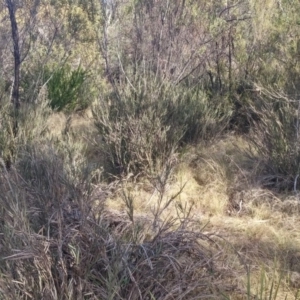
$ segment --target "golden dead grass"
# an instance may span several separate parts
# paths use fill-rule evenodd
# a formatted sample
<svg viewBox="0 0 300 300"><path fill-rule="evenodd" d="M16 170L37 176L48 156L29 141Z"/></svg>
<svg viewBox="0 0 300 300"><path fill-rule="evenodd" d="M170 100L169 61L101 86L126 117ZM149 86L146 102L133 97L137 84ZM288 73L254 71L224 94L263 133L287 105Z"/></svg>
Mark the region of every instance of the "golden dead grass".
<svg viewBox="0 0 300 300"><path fill-rule="evenodd" d="M258 162L248 157L243 151L247 146L243 139L229 136L211 145L197 146L186 150L161 192L158 178L164 176L158 172L155 177L141 178L127 177L115 182L111 193L107 193L102 204L99 196L93 204L101 209L101 205L105 206L102 218L107 218L107 224L113 223L116 232L108 236L108 247L111 236L125 233L123 238L127 241L134 227L143 229L134 233L142 247L150 246L159 249L160 243L156 238L158 229L157 223L169 222L168 232L160 235L166 246L166 254L173 252L177 254L176 245L182 243L183 255L178 256L178 262L184 274L188 274L196 282L205 279L208 283L213 277L214 283L212 287L221 286L228 299L247 299L247 285L250 281L250 293L258 295L260 290L270 292L273 283L280 286L276 299L293 299L300 284L297 275L300 279L300 219L298 215L299 205L297 196L278 195L260 186L257 174ZM72 115L70 119L56 112L47 121L52 135L58 137L68 130L75 142L86 142L91 152L87 160L100 160L91 142L97 136L91 115ZM199 247L199 255L205 258L199 265L199 270L193 269L195 263L190 246L201 240ZM187 231L173 230L178 224L181 216L183 220L187 216L195 221ZM210 236L214 242L212 258L217 265L213 275L208 273L204 266L210 263ZM137 275L143 283L143 267L148 267L147 260L141 256L139 265L142 269L136 268ZM63 190L62 199L68 199L66 190L60 188L61 183L55 171L54 178L59 191ZM184 269L186 259L190 269ZM89 239L85 240L89 243L84 247L90 248ZM130 241L130 245L134 248L134 242ZM202 248L207 250L203 256ZM275 299L270 296L263 299ZM49 169L53 164L50 159ZM86 236L90 233L87 227ZM132 203L132 213L129 208ZM214 295L219 294L215 290Z"/></svg>
<svg viewBox="0 0 300 300"><path fill-rule="evenodd" d="M295 299L296 290L300 287L300 283L291 282L290 276L295 272L300 274L300 230L299 203L297 199L283 200L283 196L274 193L259 186L258 180L254 180L257 162L252 162L245 156L243 157L243 148L247 147L246 141L231 136L205 149L191 149L187 152L188 158L184 157L182 162L176 169L173 177L168 184L165 199L175 194L184 186L183 190L174 201L163 213L160 217L164 219L174 216L178 213L178 203L183 207L192 207L191 216L206 225L204 231L213 232L225 238L229 243L241 256L251 271L250 281L252 293L258 293L264 284L263 290L280 283L280 288L276 299ZM137 184L127 182L125 188L134 201L135 214L151 217L151 213L155 208L159 196L153 185L143 182ZM125 212L127 208L120 194L107 202L108 207ZM234 268L234 262L237 258L234 251L232 255L228 254L228 268ZM250 278L243 278L245 287ZM241 299L232 292L232 299Z"/></svg>
<svg viewBox="0 0 300 300"><path fill-rule="evenodd" d="M66 125L67 118L64 113L60 113L58 112L50 115L47 121L47 125L51 134L55 136L60 136Z"/></svg>
<svg viewBox="0 0 300 300"><path fill-rule="evenodd" d="M101 155L98 144L101 139L98 134L95 126L91 108L84 111L79 113L74 113L68 116L61 112L55 112L50 115L46 121L47 126L52 137L60 139L62 135L66 133L71 134L73 138L77 143L81 143L84 147L85 151L84 155L87 157L89 164L94 165L100 166L106 163L104 158Z"/></svg>
<svg viewBox="0 0 300 300"><path fill-rule="evenodd" d="M204 231L208 233L212 232L223 237L229 244L226 261L222 267L234 270L240 266L237 256L237 252L250 270L250 278L244 275L238 281L236 291L242 285L245 289L250 279L251 293L259 294L262 288L268 293L272 283L281 285L276 299L293 299L300 284L298 279L294 280L300 272L300 219L299 215L300 205L297 196L278 195L260 186L257 174L259 167L259 162L249 158L244 150L248 147L247 143L240 137L229 136L213 144L203 147L198 146L187 150L180 163L176 168L166 187L166 191L162 198L154 182L149 179L143 179L137 182L130 180L121 180L118 185L119 193L114 193L106 202L106 207L114 213L118 212L125 216L128 210L124 198L132 199L135 218L153 218L160 202L164 204L182 189L178 196L159 215L160 220L165 220L178 216L180 206L187 209L192 207L190 216L200 222L199 230L204 227ZM88 138L92 139L94 130L92 116L89 114L72 116L69 126L82 141ZM67 125L67 119L63 114L55 113L48 120L49 127L53 135L60 135ZM244 299L235 291L230 291L230 299ZM90 158L97 160L96 150L92 148ZM238 278L240 271L236 270Z"/></svg>
<svg viewBox="0 0 300 300"><path fill-rule="evenodd" d="M90 109L88 109L81 113L76 114L76 112L68 117L62 112L54 112L51 114L46 122L51 134L55 136L60 136L67 126L75 133L78 138L83 137L84 133L95 133L95 128L92 113Z"/></svg>

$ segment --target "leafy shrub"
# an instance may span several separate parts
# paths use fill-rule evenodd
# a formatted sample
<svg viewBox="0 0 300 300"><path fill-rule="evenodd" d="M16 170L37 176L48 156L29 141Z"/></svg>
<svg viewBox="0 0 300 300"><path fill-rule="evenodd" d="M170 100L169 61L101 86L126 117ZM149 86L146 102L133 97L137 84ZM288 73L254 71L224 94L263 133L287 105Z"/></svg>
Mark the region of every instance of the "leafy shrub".
<svg viewBox="0 0 300 300"><path fill-rule="evenodd" d="M86 108L89 102L87 98L89 95L85 93L87 88L86 83L87 83L88 75L87 71L86 71L79 66L79 67L73 71L69 65L65 65L52 73L52 75L50 70L45 71L45 78L50 80L47 82L48 94L49 98L52 109L56 109L59 111L63 110L68 111L72 111Z"/></svg>
<svg viewBox="0 0 300 300"><path fill-rule="evenodd" d="M171 155L179 147L188 142L195 142L206 139L210 139L223 132L229 120L231 112L230 106L223 102L210 99L198 88L193 88L164 81L159 81L149 75L144 74L135 78L132 82L128 81L124 84L120 83L115 86L114 92L103 98L94 109L95 122L100 134L103 138L102 151L107 153L111 166L115 173L142 172L155 169Z"/></svg>
<svg viewBox="0 0 300 300"><path fill-rule="evenodd" d="M104 139L105 145L103 149L106 152L111 164L112 173L119 174L133 172L135 173L153 171L158 167L159 162L166 160L174 149L176 149L177 145L176 137L174 135L173 140L168 140L168 136L170 128L162 125L161 121L158 116L157 117L153 111L151 112L145 113L138 118L129 115L125 115L118 120L109 120L100 115L96 123Z"/></svg>
<svg viewBox="0 0 300 300"><path fill-rule="evenodd" d="M168 123L171 127L178 126L176 127L184 128L184 134L180 142L181 144L188 143L194 143L202 141L210 141L221 135L228 126L232 113L232 104L226 99L216 95L212 97L208 96L205 91L202 90L198 87L179 86L174 88L173 95L174 103L172 109L168 111L169 116Z"/></svg>

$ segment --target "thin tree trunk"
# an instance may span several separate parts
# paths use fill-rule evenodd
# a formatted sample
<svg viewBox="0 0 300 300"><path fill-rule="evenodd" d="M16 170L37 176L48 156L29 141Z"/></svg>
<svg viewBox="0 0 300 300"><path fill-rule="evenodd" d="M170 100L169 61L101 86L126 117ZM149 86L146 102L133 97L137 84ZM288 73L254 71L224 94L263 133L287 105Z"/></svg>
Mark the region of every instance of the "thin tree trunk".
<svg viewBox="0 0 300 300"><path fill-rule="evenodd" d="M19 35L18 26L16 20L16 14L15 16L16 10L15 3L11 0L6 0L6 3L9 13L10 20L12 33L13 44L14 64L14 79L12 95L12 101L14 108L14 123L13 130L14 136L16 136L18 131L18 117L20 105L19 95L20 75L20 67L21 63L19 43Z"/></svg>

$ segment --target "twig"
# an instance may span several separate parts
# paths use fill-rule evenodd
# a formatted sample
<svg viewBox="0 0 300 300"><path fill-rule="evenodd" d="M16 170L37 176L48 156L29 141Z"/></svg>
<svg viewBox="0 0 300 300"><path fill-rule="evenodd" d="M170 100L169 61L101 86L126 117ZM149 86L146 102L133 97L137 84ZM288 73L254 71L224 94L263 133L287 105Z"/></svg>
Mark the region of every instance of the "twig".
<svg viewBox="0 0 300 300"><path fill-rule="evenodd" d="M294 191L297 195L297 182L299 175L299 174L295 177L294 184Z"/></svg>

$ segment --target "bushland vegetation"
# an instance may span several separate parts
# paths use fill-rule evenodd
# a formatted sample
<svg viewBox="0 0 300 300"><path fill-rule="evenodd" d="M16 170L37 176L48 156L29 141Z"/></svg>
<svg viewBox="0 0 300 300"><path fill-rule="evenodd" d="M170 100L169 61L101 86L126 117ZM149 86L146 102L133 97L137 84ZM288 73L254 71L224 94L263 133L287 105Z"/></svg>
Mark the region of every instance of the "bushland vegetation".
<svg viewBox="0 0 300 300"><path fill-rule="evenodd" d="M300 286L299 180L300 170L300 104L299 100L300 2L289 0L196 1L192 0L89 0L41 0L29 1L3 0L0 6L0 299L291 299L298 299Z"/></svg>

